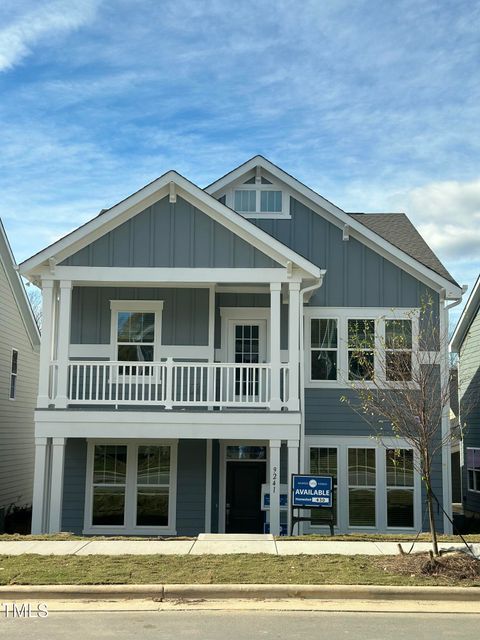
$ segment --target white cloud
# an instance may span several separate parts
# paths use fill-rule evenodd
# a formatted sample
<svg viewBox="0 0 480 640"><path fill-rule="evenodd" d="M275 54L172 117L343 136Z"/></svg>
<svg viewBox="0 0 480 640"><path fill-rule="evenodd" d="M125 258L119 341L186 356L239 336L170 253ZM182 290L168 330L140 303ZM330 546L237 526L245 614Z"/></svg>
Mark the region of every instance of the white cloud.
<svg viewBox="0 0 480 640"><path fill-rule="evenodd" d="M100 0L77 0L73 3L69 0L55 0L39 6L35 3L26 2L27 8L20 14L16 14L4 28L0 30L0 71L8 70L15 66L31 53L31 47L54 34L60 34L68 32L90 22L94 17Z"/></svg>

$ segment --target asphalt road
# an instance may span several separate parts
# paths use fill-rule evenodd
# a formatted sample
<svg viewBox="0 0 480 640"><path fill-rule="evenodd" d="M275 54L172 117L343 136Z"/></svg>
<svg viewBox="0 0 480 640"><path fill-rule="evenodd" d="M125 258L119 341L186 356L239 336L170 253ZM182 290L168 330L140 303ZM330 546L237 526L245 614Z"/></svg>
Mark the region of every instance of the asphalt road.
<svg viewBox="0 0 480 640"><path fill-rule="evenodd" d="M369 640L409 640L478 639L480 635L480 615L446 614L349 613L261 611L183 611L173 612L162 611L158 612L107 612L51 613L47 619L10 619L0 618L0 638L7 640L53 640L62 639L75 640L104 639L127 640L184 640L249 640L253 638L283 640L299 637L311 639L315 638Z"/></svg>

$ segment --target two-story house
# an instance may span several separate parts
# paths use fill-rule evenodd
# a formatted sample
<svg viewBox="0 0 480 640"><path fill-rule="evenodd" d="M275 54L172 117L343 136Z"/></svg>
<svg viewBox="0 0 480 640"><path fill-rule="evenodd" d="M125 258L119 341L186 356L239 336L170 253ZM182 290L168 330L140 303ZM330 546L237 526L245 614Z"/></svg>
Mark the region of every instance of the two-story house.
<svg viewBox="0 0 480 640"><path fill-rule="evenodd" d="M456 327L451 342L451 351L458 355L459 424L463 435L461 452L462 486L462 503L466 515L473 515L480 518L480 277L479 277L463 310Z"/></svg>
<svg viewBox="0 0 480 640"><path fill-rule="evenodd" d="M15 261L3 226L0 220L0 527L4 517L13 506L22 507L32 504L34 450L34 414L37 397L40 339L39 331L28 300L23 283L15 269Z"/></svg>
<svg viewBox="0 0 480 640"><path fill-rule="evenodd" d="M204 189L171 170L21 264L21 273L42 288L44 301L40 383L36 417L36 448L33 532L67 530L86 533L191 535L201 532L262 532L267 516L271 532L278 534L290 515L282 503L292 472L332 473L336 482L336 531L413 531L423 525L420 475L413 471L413 452L397 440L394 446L403 447L402 470L391 471L385 447L371 438L370 427L339 399L362 373L361 362L349 350L349 326L360 323L369 340L390 330L391 318L402 318L415 350L417 330L412 314L426 292L434 299L440 323L447 326L446 300L461 298L462 291L403 214L348 214L261 156L254 157ZM435 468L435 490L450 509L450 453L446 450ZM268 516L260 509L262 484L271 492ZM321 520L305 527L305 531L323 530ZM442 424L448 430L448 410Z"/></svg>

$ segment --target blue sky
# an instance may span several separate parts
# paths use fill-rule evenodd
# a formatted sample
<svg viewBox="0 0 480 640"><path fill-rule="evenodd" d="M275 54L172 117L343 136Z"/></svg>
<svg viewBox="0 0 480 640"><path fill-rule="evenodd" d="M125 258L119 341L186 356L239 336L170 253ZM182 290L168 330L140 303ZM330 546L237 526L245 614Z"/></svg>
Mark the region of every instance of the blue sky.
<svg viewBox="0 0 480 640"><path fill-rule="evenodd" d="M0 212L18 260L23 259L172 167L203 186L258 152L266 156L347 211L406 211L459 282L472 285L480 267L480 37L480 3L470 0L366 0L280 0L259 2L218 0L2 0L0 7Z"/></svg>

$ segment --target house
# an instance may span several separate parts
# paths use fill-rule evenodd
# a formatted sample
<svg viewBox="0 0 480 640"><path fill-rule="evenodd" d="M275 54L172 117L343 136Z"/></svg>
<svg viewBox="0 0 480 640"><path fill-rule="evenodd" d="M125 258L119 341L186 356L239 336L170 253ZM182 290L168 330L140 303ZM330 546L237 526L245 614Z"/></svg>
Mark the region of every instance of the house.
<svg viewBox="0 0 480 640"><path fill-rule="evenodd" d="M463 446L461 452L462 484L462 501L465 514L469 515L480 516L480 276L479 276L460 317L451 340L450 350L458 355L459 420L463 436Z"/></svg>
<svg viewBox="0 0 480 640"><path fill-rule="evenodd" d="M34 449L34 413L37 395L40 341L39 331L28 300L23 283L14 267L15 261L3 226L0 220L0 522L13 506L22 507L32 505Z"/></svg>
<svg viewBox="0 0 480 640"><path fill-rule="evenodd" d="M336 531L414 531L423 525L420 475L413 472L413 452L399 440L391 445L402 450L402 473L392 474L385 448L370 437L370 427L339 399L350 390L349 378L361 376L360 365L348 352L348 322L361 323L370 338L398 316L408 323L415 349L416 324L406 313L418 307L425 292L434 299L441 325L448 326L447 300L458 300L463 292L403 214L348 214L263 157L257 155L203 190L175 171L168 172L21 264L21 273L43 290L43 324L39 392L36 414L36 445L33 532L72 531L85 534L190 535L202 532L281 532L289 522L288 488L292 472L332 473L336 482ZM435 491L450 511L450 452L446 450L435 465ZM304 531L322 531L325 523L317 520L304 526ZM261 511L261 492L270 494L268 510ZM442 418L443 429L449 430L448 410Z"/></svg>

